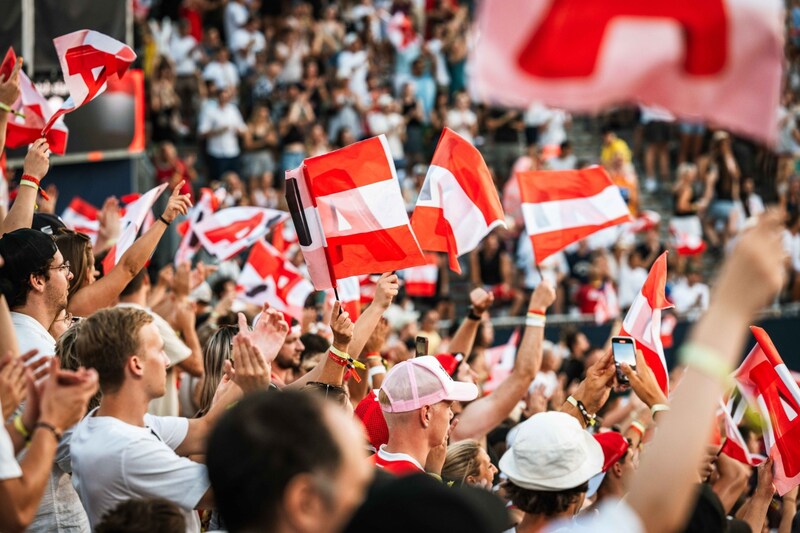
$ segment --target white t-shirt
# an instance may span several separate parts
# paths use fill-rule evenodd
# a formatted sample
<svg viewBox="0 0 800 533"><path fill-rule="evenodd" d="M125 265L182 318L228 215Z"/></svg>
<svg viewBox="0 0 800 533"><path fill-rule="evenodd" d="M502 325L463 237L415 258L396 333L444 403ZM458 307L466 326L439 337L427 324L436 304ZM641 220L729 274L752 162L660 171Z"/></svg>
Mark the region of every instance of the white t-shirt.
<svg viewBox="0 0 800 533"><path fill-rule="evenodd" d="M95 408L74 428L70 448L73 473L72 483L78 493L93 528L99 523L104 514L127 499L159 497L171 501L180 507L186 519L187 532L200 532L199 518L194 509L210 486L205 466L178 455L173 451L184 441L188 431L188 419L175 417L157 417L147 414L144 418L145 427L133 426L113 417L97 417Z"/></svg>
<svg viewBox="0 0 800 533"><path fill-rule="evenodd" d="M404 121L403 117L397 113L370 112L367 117L367 120L370 131L373 136L385 134L393 159L398 160L404 159L404 153L402 136Z"/></svg>
<svg viewBox="0 0 800 533"><path fill-rule="evenodd" d="M13 443L4 425L0 425L0 481L10 479L18 478L22 476L22 470L15 457ZM0 412L2 412L2 407L0 404Z"/></svg>
<svg viewBox="0 0 800 533"><path fill-rule="evenodd" d="M234 1L229 1L225 8L224 21L227 42L229 47L231 47L233 36L237 30L243 26L248 20L249 14L246 6Z"/></svg>
<svg viewBox="0 0 800 533"><path fill-rule="evenodd" d="M212 136L208 138L207 149L209 154L214 157L223 158L237 157L240 153L240 149L236 132L244 132L246 127L239 109L234 105L229 103L221 108L217 105L210 106L202 113L198 130L201 135L216 129L227 127L226 131Z"/></svg>
<svg viewBox="0 0 800 533"><path fill-rule="evenodd" d="M477 116L472 110L468 109L464 110L452 109L448 111L446 118L446 126L448 127L463 137L472 144L474 144L474 140L471 127L477 124Z"/></svg>
<svg viewBox="0 0 800 533"><path fill-rule="evenodd" d="M672 297L676 312L683 314L693 310L704 311L708 308L710 296L710 288L704 283L696 283L690 286L685 279L682 279L672 287Z"/></svg>
<svg viewBox="0 0 800 533"><path fill-rule="evenodd" d="M229 61L224 63L213 61L207 65L203 71L203 79L207 81L213 81L218 89L223 89L231 87L238 87L239 83L239 76L235 65Z"/></svg>
<svg viewBox="0 0 800 533"><path fill-rule="evenodd" d="M231 48L240 74L245 74L248 69L255 66L256 62L256 54L265 49L266 44L264 36L261 32L256 31L250 32L243 28L238 30L234 33ZM249 49L245 57L240 56L239 51L247 48L251 41L255 42Z"/></svg>
<svg viewBox="0 0 800 533"><path fill-rule="evenodd" d="M355 52L344 50L337 56L337 77L340 79L350 79L349 88L356 94L363 99L368 95L368 91L366 82L369 66L368 55L366 51L362 50Z"/></svg>
<svg viewBox="0 0 800 533"><path fill-rule="evenodd" d="M44 326L31 316L21 313L15 312L11 312L11 316L19 346L19 354L24 354L29 351L34 349L38 350L38 354L29 364L42 356L51 356L55 354L55 347L56 341Z"/></svg>
<svg viewBox="0 0 800 533"><path fill-rule="evenodd" d="M623 532L628 533L644 533L645 529L638 515L624 500L610 500L600 505L597 512L581 516L576 519L559 520L548 525L544 528L544 533L563 533L576 532L609 533Z"/></svg>
<svg viewBox="0 0 800 533"><path fill-rule="evenodd" d="M176 65L176 75L193 75L197 67L194 57L194 52L197 45L197 41L192 35L180 36L178 35L171 40L169 52Z"/></svg>

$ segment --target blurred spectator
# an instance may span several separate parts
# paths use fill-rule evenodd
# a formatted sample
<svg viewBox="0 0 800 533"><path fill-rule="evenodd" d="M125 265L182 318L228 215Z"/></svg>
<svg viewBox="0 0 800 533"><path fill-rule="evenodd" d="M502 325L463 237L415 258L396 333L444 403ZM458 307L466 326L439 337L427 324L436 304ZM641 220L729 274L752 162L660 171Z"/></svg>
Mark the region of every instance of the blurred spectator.
<svg viewBox="0 0 800 533"><path fill-rule="evenodd" d="M162 58L156 70L156 74L151 83L150 92L150 104L152 124L151 139L155 142L167 141L176 142L180 135L184 135L189 131L181 121L180 108L180 101L175 89L176 84L174 68L168 59Z"/></svg>
<svg viewBox="0 0 800 533"><path fill-rule="evenodd" d="M220 47L213 53L213 60L206 65L203 71L203 80L214 82L217 89L231 89L238 90L240 80L236 66L230 60L230 55L228 48Z"/></svg>
<svg viewBox="0 0 800 533"><path fill-rule="evenodd" d="M671 124L675 119L673 115L664 109L654 106L641 106L641 123L644 129L645 153L644 161L645 165L645 187L650 193L658 189L658 180L665 181L670 177L668 143L671 136Z"/></svg>
<svg viewBox="0 0 800 533"><path fill-rule="evenodd" d="M548 160L547 163L548 168L552 170L573 170L577 168L577 158L573 152L572 145L569 140L564 140L560 145L560 147L558 155Z"/></svg>
<svg viewBox="0 0 800 533"><path fill-rule="evenodd" d="M153 160L156 176L156 183L167 183L170 190L182 181L184 182L180 190L180 194L192 194L192 185L197 178L197 174L194 168L195 157L192 153L187 157L185 161L180 158L175 147L171 142L165 141L160 144Z"/></svg>
<svg viewBox="0 0 800 533"><path fill-rule="evenodd" d="M623 164L630 164L632 159L631 151L628 145L624 140L619 138L614 130L610 128L605 128L602 133L602 149L600 157L601 164L608 169L613 163L617 155Z"/></svg>
<svg viewBox="0 0 800 533"><path fill-rule="evenodd" d="M415 165L422 162L424 158L424 112L421 101L415 94L414 87L411 83L407 83L403 87L400 103L402 107L402 113L405 123L405 144L404 148L408 167L411 168Z"/></svg>
<svg viewBox="0 0 800 533"><path fill-rule="evenodd" d="M381 135L386 135L387 142L396 167L400 174L405 168L405 154L404 150L405 124L403 116L398 113L397 106L393 98L388 94L384 94L379 97L377 104L377 109L372 111L367 114L367 125L372 136Z"/></svg>
<svg viewBox="0 0 800 533"><path fill-rule="evenodd" d="M232 93L231 89L219 90L216 100L216 104L210 103L201 116L199 126L199 134L207 139L207 147L209 166L209 179L219 179L224 172L231 171L238 172L240 164L240 150L238 137L246 135L248 130L237 106L232 103Z"/></svg>
<svg viewBox="0 0 800 533"><path fill-rule="evenodd" d="M690 265L685 276L678 279L672 286L671 296L677 313L684 314L692 312L703 312L709 307L710 290L707 284L703 282L702 274L698 268Z"/></svg>
<svg viewBox="0 0 800 533"><path fill-rule="evenodd" d="M247 129L243 139L244 152L242 158L243 175L249 180L254 180L268 179L271 183L275 172L275 165L274 152L277 147L277 134L271 120L268 107L259 105L254 108L246 127Z"/></svg>
<svg viewBox="0 0 800 533"><path fill-rule="evenodd" d="M446 126L465 138L469 142L474 144L474 138L478 130L478 123L477 116L470 108L470 103L469 96L464 92L460 92L455 95L455 106L447 113Z"/></svg>
<svg viewBox="0 0 800 533"><path fill-rule="evenodd" d="M246 5L246 0L230 0L225 7L224 18L224 26L226 41L229 47L233 49L234 36L237 30L244 26L248 20L250 14Z"/></svg>
<svg viewBox="0 0 800 533"><path fill-rule="evenodd" d="M250 16L242 27L235 31L230 45L238 70L240 76L245 78L254 72L256 61L256 55L265 49L266 43L263 33L260 30L260 22L257 18Z"/></svg>

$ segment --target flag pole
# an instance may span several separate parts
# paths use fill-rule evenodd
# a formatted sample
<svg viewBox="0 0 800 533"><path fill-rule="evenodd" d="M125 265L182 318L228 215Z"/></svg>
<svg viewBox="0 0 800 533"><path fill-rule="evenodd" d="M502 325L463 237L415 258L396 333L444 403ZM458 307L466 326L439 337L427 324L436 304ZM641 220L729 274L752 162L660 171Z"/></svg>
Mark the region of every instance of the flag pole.
<svg viewBox="0 0 800 533"><path fill-rule="evenodd" d="M340 301L337 288L334 286L333 288L335 296L335 299L338 301Z"/></svg>

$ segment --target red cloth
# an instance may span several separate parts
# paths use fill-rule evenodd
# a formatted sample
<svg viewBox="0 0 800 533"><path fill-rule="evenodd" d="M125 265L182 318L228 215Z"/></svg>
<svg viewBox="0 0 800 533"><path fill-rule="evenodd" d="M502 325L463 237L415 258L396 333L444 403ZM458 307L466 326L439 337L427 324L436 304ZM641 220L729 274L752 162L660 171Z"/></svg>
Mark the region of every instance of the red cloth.
<svg viewBox="0 0 800 533"><path fill-rule="evenodd" d="M179 194L190 194L192 193L190 178L185 163L178 159L173 165L155 165L156 173L156 180L157 184L170 183L173 177L177 172L184 181Z"/></svg>
<svg viewBox="0 0 800 533"><path fill-rule="evenodd" d="M374 463L377 467L397 476L403 476L424 473L417 465L410 461L401 460L395 461L389 461L382 458L377 453L372 456Z"/></svg>

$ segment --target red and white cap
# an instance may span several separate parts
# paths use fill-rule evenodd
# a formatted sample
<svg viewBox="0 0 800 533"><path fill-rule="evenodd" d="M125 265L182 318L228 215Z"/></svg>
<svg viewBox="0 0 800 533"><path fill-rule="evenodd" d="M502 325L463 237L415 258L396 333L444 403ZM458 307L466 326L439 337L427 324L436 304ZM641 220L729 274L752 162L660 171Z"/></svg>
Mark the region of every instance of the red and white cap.
<svg viewBox="0 0 800 533"><path fill-rule="evenodd" d="M427 405L432 405L442 401L472 401L478 396L478 389L475 384L454 381L434 356L421 356L397 364L388 372L381 388L389 400L389 405L381 404L383 412L397 413L412 411Z"/></svg>

